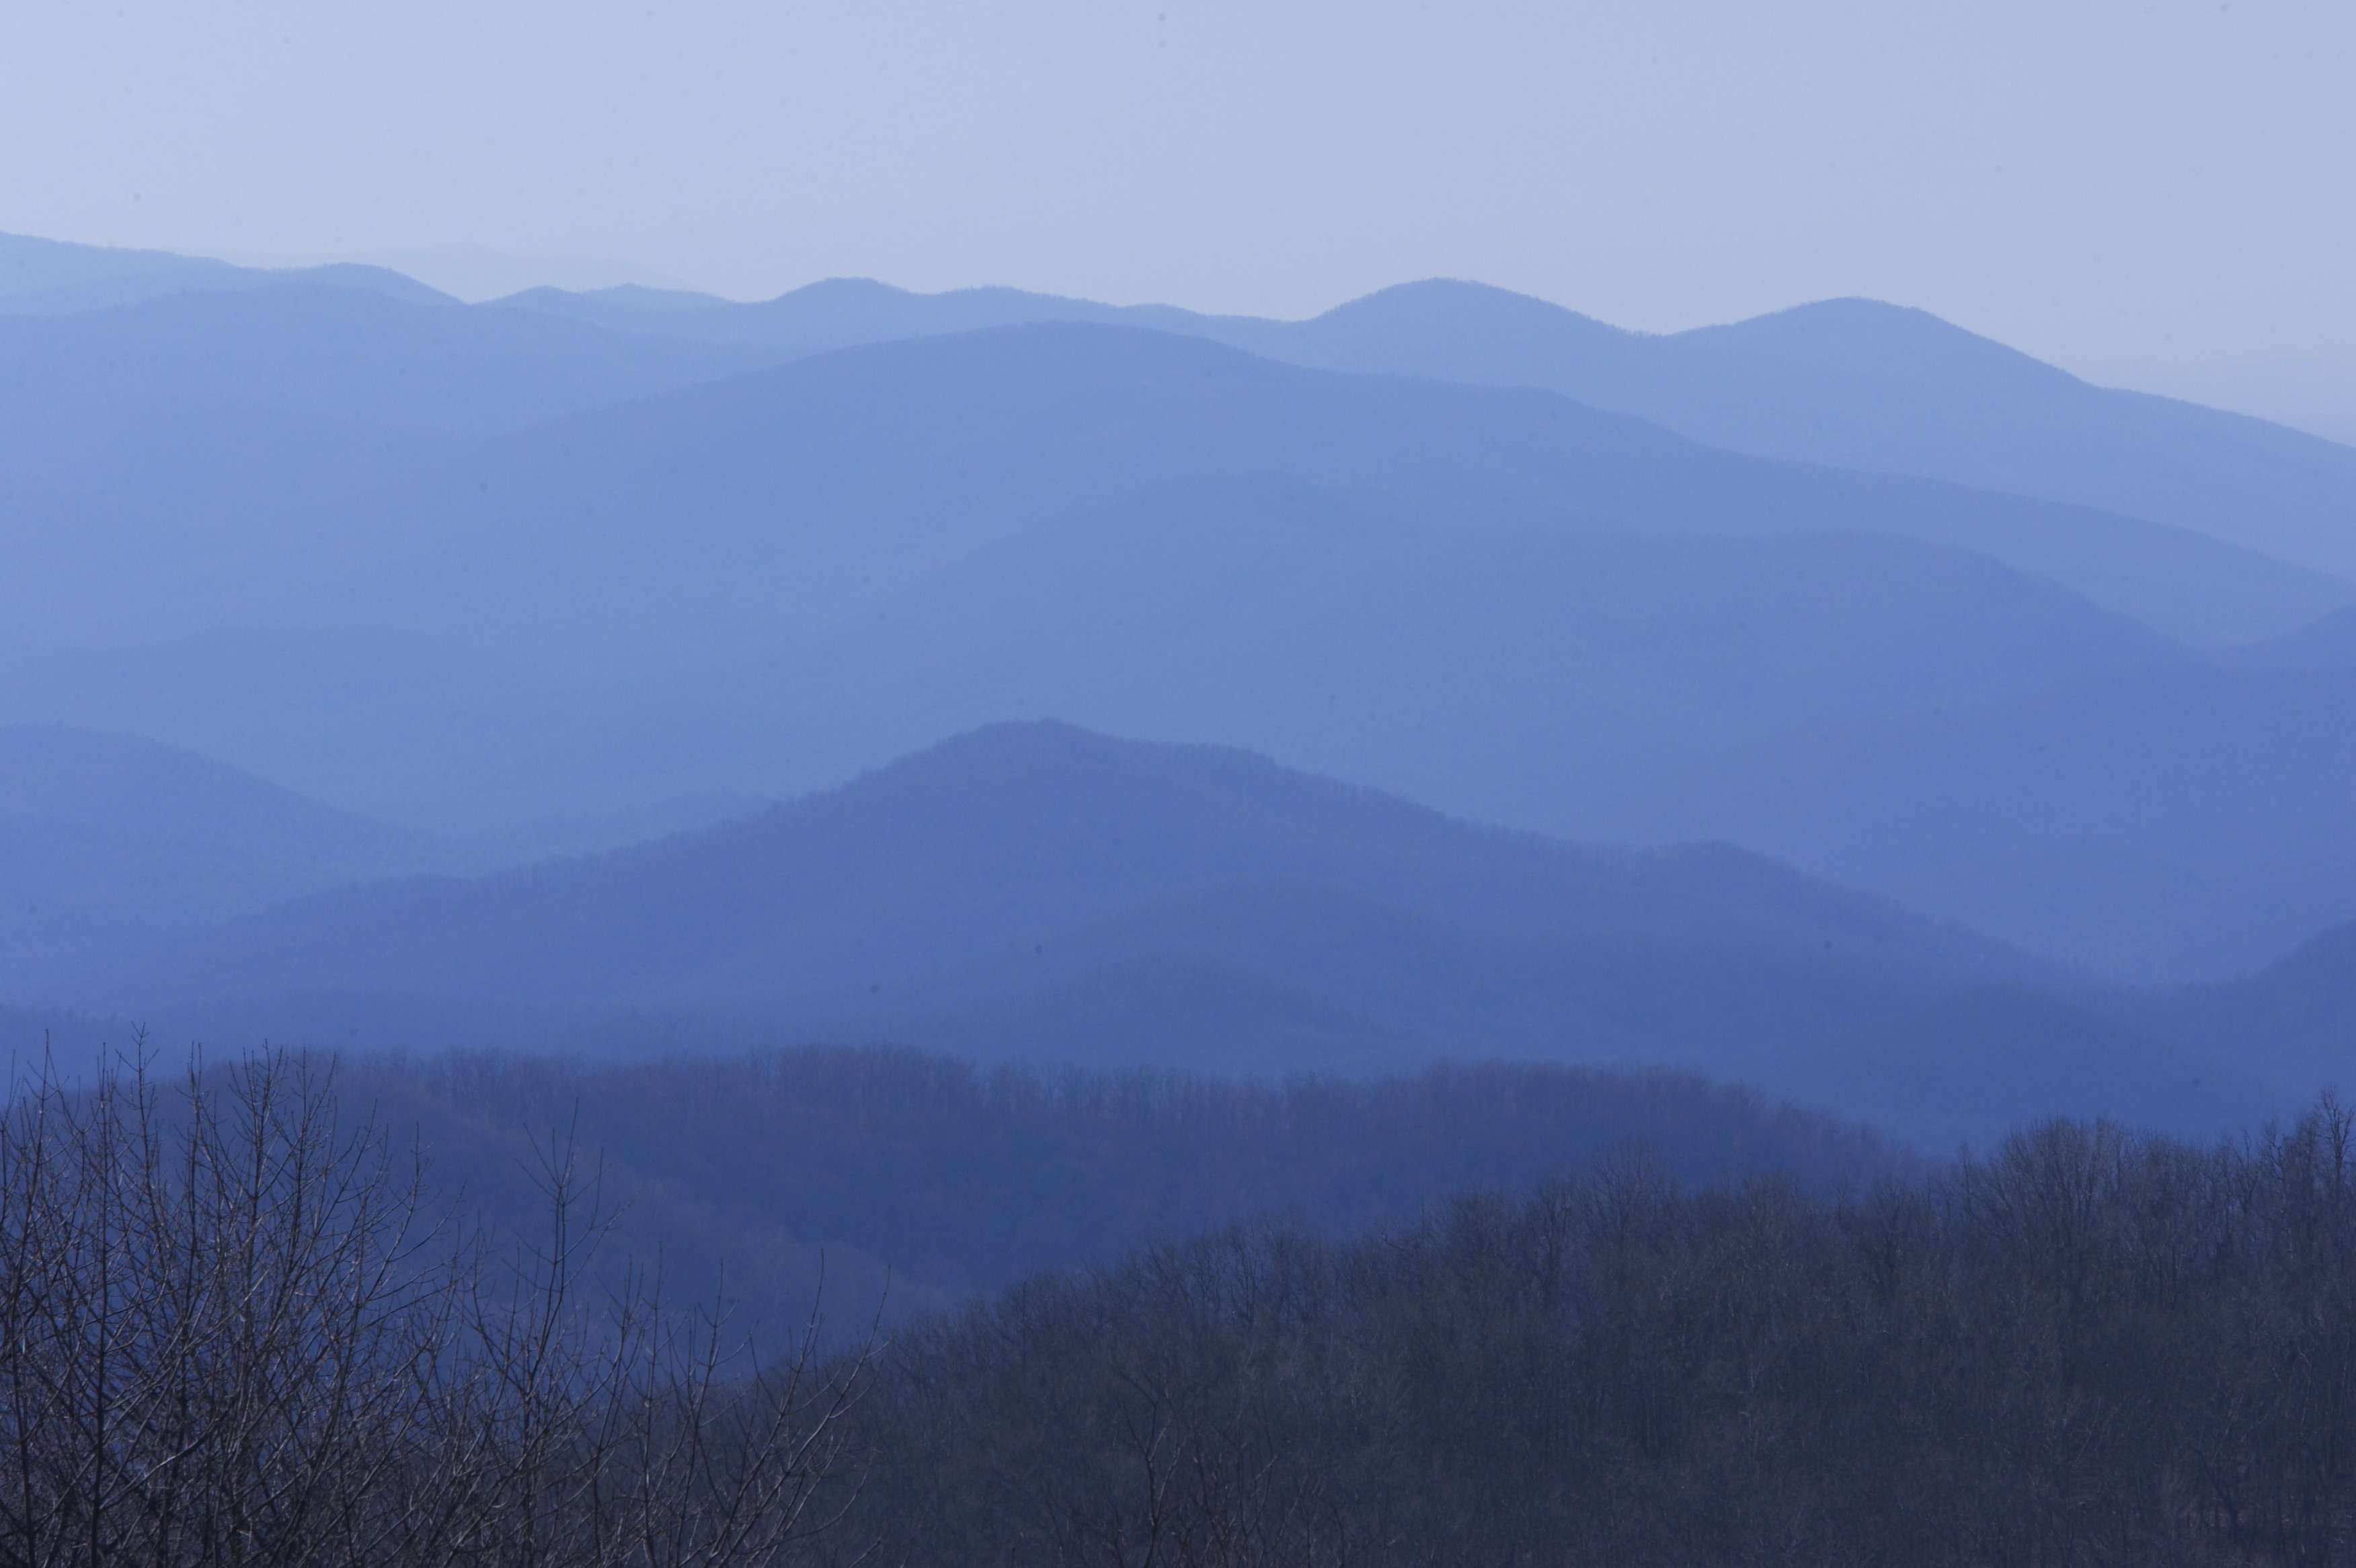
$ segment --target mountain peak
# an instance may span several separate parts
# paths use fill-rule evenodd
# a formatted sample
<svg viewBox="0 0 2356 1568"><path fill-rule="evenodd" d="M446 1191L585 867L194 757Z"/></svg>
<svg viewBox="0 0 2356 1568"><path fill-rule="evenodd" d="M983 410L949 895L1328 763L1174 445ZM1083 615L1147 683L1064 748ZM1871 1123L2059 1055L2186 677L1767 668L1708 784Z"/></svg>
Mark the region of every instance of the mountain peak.
<svg viewBox="0 0 2356 1568"><path fill-rule="evenodd" d="M1532 375L1564 357L1617 356L1639 340L1640 336L1541 299L1481 283L1450 278L1435 278L1398 285L1345 303L1291 329L1322 362L1336 369L1404 369L1450 379L1497 380L1501 351L1509 364L1526 357Z"/></svg>
<svg viewBox="0 0 2356 1568"><path fill-rule="evenodd" d="M1674 335L1669 342L1689 351L1762 357L1783 366L1869 378L1955 386L1984 382L1993 377L2022 378L2053 386L2076 384L2073 377L2027 354L1959 327L1926 310L1859 296L1845 296L1808 303L1727 325L1697 328Z"/></svg>

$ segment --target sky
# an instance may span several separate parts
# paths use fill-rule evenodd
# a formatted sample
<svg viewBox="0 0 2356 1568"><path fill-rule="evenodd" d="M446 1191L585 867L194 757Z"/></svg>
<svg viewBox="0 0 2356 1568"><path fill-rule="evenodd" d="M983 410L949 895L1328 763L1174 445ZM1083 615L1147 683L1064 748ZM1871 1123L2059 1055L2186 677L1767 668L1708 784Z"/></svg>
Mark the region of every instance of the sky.
<svg viewBox="0 0 2356 1568"><path fill-rule="evenodd" d="M2054 360L2356 358L2356 5L2347 0L1462 0L1440 5L1401 0L8 0L0 8L0 231L198 253L311 257L463 245L528 256L609 258L744 299L832 275L867 275L925 291L991 282L1108 300L1297 317L1399 280L1459 275L1534 294L1626 327L1666 331L1848 294L1913 304Z"/></svg>

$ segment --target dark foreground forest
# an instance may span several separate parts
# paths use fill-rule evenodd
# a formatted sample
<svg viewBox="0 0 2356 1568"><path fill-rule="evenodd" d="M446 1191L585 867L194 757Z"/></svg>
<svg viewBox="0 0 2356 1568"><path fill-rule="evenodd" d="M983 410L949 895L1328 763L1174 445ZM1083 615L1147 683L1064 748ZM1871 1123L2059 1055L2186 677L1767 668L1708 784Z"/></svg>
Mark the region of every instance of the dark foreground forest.
<svg viewBox="0 0 2356 1568"><path fill-rule="evenodd" d="M1653 1563L1990 1564L2349 1562L2356 1460L2356 1184L2350 1114L2327 1103L2291 1131L2239 1147L2196 1148L2069 1122L2041 1125L1939 1180L1834 1202L1773 1181L1693 1192L1635 1163L1521 1197L1473 1196L1415 1229L1341 1247L1286 1230L1244 1230L1142 1254L1087 1279L1047 1278L899 1337L858 1417L877 1465L858 1518L914 1563Z"/></svg>
<svg viewBox="0 0 2356 1568"><path fill-rule="evenodd" d="M331 1087L306 1064L280 1058L172 1087L120 1076L100 1090L21 1088L0 1136L0 1561L32 1563L670 1564L863 1562L925 1564L1766 1563L1770 1564L2346 1563L2356 1548L2356 1116L2326 1100L2293 1128L2205 1147L2057 1121L1937 1175L1840 1193L1765 1176L1696 1188L1633 1155L1526 1194L1476 1193L1357 1239L1272 1222L1141 1249L1112 1265L1044 1274L949 1313L797 1342L759 1363L657 1276L593 1268L602 1230L585 1157L559 1140L539 1145L547 1218L530 1237L477 1230L437 1207L393 1139L336 1118Z"/></svg>

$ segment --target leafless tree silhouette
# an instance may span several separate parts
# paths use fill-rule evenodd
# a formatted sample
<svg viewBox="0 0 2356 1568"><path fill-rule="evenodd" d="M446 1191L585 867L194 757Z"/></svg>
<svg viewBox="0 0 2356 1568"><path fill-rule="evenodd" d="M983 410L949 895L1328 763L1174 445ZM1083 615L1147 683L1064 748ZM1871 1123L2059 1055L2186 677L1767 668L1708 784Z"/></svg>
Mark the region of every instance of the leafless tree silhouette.
<svg viewBox="0 0 2356 1568"><path fill-rule="evenodd" d="M823 1356L816 1312L786 1355L765 1363L731 1334L724 1303L682 1312L665 1301L659 1270L626 1268L616 1285L592 1267L611 1220L570 1137L541 1145L546 1230L533 1239L489 1233L428 1193L423 1161L370 1122L339 1117L330 1070L296 1056L260 1055L162 1084L140 1056L106 1064L87 1086L68 1085L48 1064L16 1089L0 1120L0 1559L27 1565L484 1565L679 1568L789 1563L822 1529L821 1493L856 1479L846 1466L845 1422L866 1380L874 1341Z"/></svg>

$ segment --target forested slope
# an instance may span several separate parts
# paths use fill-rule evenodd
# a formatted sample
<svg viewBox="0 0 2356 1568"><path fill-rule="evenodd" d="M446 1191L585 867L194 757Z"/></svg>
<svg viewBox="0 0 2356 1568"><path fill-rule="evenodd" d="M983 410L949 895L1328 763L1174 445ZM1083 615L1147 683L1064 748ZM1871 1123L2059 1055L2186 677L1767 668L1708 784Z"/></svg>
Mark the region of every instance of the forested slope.
<svg viewBox="0 0 2356 1568"><path fill-rule="evenodd" d="M1827 1202L1774 1180L1694 1191L1640 1164L1621 1164L1526 1195L1473 1194L1404 1230L1350 1244L1287 1226L1251 1228L1141 1252L1085 1278L1048 1277L895 1337L857 1415L876 1458L841 1545L877 1540L900 1562L929 1563L1672 1563L1949 1564L2327 1563L2344 1551L2356 1480L2344 1441L2356 1384L2356 1126L2329 1105L2288 1133L2234 1148L2166 1144L2103 1124L2046 1123L1938 1180Z"/></svg>
<svg viewBox="0 0 2356 1568"><path fill-rule="evenodd" d="M993 1067L905 1050L812 1047L602 1066L475 1052L422 1059L351 1056L338 1065L338 1098L423 1150L436 1183L509 1230L530 1227L542 1202L531 1180L534 1144L571 1138L600 1163L606 1200L621 1206L615 1251L661 1258L680 1290L707 1292L723 1266L744 1326L773 1335L805 1316L823 1273L835 1317L851 1322L883 1301L894 1318L1012 1284L1032 1273L1112 1262L1131 1248L1261 1217L1281 1215L1340 1236L1405 1221L1465 1187L1518 1187L1612 1154L1640 1151L1697 1184L1778 1171L1814 1191L1862 1187L1919 1167L1920 1156L1875 1131L1691 1075L1492 1063L1449 1066L1355 1081L1322 1076L1242 1082L1166 1069L1098 1071Z"/></svg>
<svg viewBox="0 0 2356 1568"><path fill-rule="evenodd" d="M398 1568L486 1559L594 1568L622 1561L1045 1565L1773 1562L1955 1564L2329 1563L2344 1547L2356 1477L2342 1443L2356 1371L2356 1118L2325 1099L2294 1127L2216 1144L2179 1144L2103 1123L2045 1122L1948 1170L1831 1187L1748 1165L1776 1147L1862 1176L1879 1151L1683 1085L1580 1082L1439 1075L1336 1101L1316 1084L1237 1099L1138 1079L1010 1096L1048 1115L995 1119L969 1173L1057 1179L1113 1172L1082 1205L1157 1190L1117 1179L1160 1165L1157 1139L1232 1117L1247 1148L1314 1150L1294 1177L1441 1131L1403 1171L1439 1174L1428 1149L1520 1144L1517 1111L1569 1109L1568 1155L1585 1114L1655 1111L1737 1143L1703 1187L1626 1150L1533 1188L1472 1190L1352 1236L1285 1218L1140 1246L1092 1268L1060 1268L944 1311L878 1321L870 1291L807 1292L776 1338L728 1308L732 1283L674 1250L681 1205L634 1237L612 1228L613 1192L576 1121L523 1146L509 1208L434 1170L401 1108L342 1099L320 1062L276 1056L220 1063L176 1083L131 1069L79 1086L37 1072L0 1113L0 1385L16 1391L0 1458L0 1530L26 1560L212 1565L227 1535L249 1562ZM849 1187L816 1197L851 1215L874 1196L853 1136L814 1139ZM873 1110L905 1122L908 1062L893 1062ZM674 1105L710 1114L743 1079L700 1083Z"/></svg>

